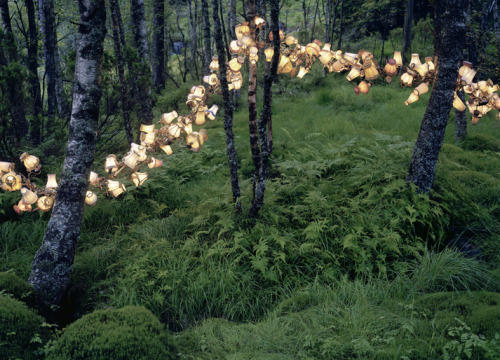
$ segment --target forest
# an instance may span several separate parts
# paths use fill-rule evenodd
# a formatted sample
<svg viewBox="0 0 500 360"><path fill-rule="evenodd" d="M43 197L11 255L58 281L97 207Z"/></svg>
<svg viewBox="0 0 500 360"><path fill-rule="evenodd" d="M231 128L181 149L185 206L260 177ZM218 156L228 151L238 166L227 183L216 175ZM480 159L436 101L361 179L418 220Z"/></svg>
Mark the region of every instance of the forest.
<svg viewBox="0 0 500 360"><path fill-rule="evenodd" d="M283 359L500 360L500 25L496 0L0 0L0 359Z"/></svg>

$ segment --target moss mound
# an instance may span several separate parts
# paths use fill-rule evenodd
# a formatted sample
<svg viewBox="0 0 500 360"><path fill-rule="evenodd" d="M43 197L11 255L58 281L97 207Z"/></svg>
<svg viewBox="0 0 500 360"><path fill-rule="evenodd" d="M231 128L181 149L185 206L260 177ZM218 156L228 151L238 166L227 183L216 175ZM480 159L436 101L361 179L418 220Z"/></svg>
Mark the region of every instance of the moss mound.
<svg viewBox="0 0 500 360"><path fill-rule="evenodd" d="M51 338L48 329L41 327L45 320L21 302L12 298L6 296L0 295L0 359L36 359L39 357L35 354L39 347Z"/></svg>
<svg viewBox="0 0 500 360"><path fill-rule="evenodd" d="M468 135L460 144L461 148L468 150L483 151L487 151L500 152L500 142L493 137L485 134L477 134L473 135Z"/></svg>
<svg viewBox="0 0 500 360"><path fill-rule="evenodd" d="M11 272L0 272L0 292L7 294L13 295L17 299L29 303L33 300L33 289L27 282Z"/></svg>
<svg viewBox="0 0 500 360"><path fill-rule="evenodd" d="M87 360L94 359L106 359L110 360L117 359L149 360L160 359L164 360L177 358L175 348L169 343L168 335L160 321L148 310L143 307L135 306L127 306L120 309L99 310L84 316L69 326L50 349L47 359L70 359L74 360L83 359Z"/></svg>

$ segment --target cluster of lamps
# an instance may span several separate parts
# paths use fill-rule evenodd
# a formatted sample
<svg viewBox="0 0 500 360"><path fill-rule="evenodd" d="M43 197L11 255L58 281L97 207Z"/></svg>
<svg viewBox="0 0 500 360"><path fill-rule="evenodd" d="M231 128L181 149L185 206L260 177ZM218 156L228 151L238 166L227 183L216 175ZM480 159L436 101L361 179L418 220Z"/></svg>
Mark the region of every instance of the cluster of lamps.
<svg viewBox="0 0 500 360"><path fill-rule="evenodd" d="M149 177L148 173L140 171L141 165L147 165L150 169L162 166L162 161L147 154L162 151L169 155L173 154L172 143L181 138L185 138L185 146L195 152L199 151L207 138L206 130L193 131L193 124L200 126L208 120L214 120L218 110L217 104L208 109L207 100L219 90L220 84L217 74L219 67L218 57L214 56L209 66L211 73L203 78L204 85L193 86L188 94L186 104L191 110L188 115L179 116L176 111L164 113L156 124L140 126L140 144L132 143L129 151L119 160L113 153L106 157L104 168L106 176L102 177L92 171L89 177L89 188L86 194L85 203L92 206L96 204L98 198L94 189L98 188L102 193L112 197L118 197L126 191L125 185L117 177L127 174L130 181L137 187L142 185ZM434 79L437 59L428 56L422 63L418 54L413 54L408 66L403 66L401 51L395 51L393 57L387 60L384 67L379 66L371 52L362 49L357 53L344 52L331 49L331 45L327 43L321 48L322 43L317 40L302 46L296 37L279 30L280 46L278 73L290 73L291 77L303 78L311 69L317 59L329 73L339 73L347 71L346 80L357 83L354 89L356 94L367 94L373 81L381 77L390 83L394 77L401 73L400 82L402 87L414 87L404 105L409 105L419 100L420 96L429 91L429 85ZM32 178L39 174L41 166L38 157L24 153L19 158L26 168L28 176L14 172L14 163L0 162L0 187L6 191L21 191L22 198L14 208L17 213L34 210L49 211L53 206L58 185L55 174L49 174L45 187L37 187ZM237 39L230 41L229 48L234 57L227 62L227 77L229 90L240 90L243 83L241 69L247 57L250 64L257 64L260 54L264 54L266 62L271 62L274 55L274 49L268 42L259 40L265 21L257 15L250 22L245 22L236 26L235 31ZM464 61L458 74L453 106L463 112L467 107L472 114L472 124L477 124L480 118L493 109L500 111L500 97L497 93L500 87L490 80L473 82L476 72L471 63ZM470 97L465 103L458 97L457 92L463 91ZM273 41L273 34L269 33L269 40Z"/></svg>

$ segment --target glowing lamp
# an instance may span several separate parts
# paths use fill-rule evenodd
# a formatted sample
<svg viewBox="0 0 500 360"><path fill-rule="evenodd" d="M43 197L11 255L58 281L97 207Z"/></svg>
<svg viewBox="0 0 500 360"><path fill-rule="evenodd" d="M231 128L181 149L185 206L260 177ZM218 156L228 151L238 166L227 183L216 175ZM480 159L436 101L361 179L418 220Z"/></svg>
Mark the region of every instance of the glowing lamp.
<svg viewBox="0 0 500 360"><path fill-rule="evenodd" d="M171 123L174 119L178 117L178 115L176 111L173 111L169 113L164 113L161 118L160 122L161 122L167 125L171 124Z"/></svg>
<svg viewBox="0 0 500 360"><path fill-rule="evenodd" d="M359 85L358 84L359 92L363 94L367 94L368 93L370 88L370 84L365 81L361 81Z"/></svg>
<svg viewBox="0 0 500 360"><path fill-rule="evenodd" d="M217 85L218 81L217 76L216 74L212 74L203 77L203 82L204 82L211 86Z"/></svg>
<svg viewBox="0 0 500 360"><path fill-rule="evenodd" d="M289 46L298 44L298 39L296 38L292 35L287 35L285 39L285 44Z"/></svg>
<svg viewBox="0 0 500 360"><path fill-rule="evenodd" d="M46 185L46 189L54 189L58 187L58 185L56 179L56 175L54 174L48 174L48 179Z"/></svg>
<svg viewBox="0 0 500 360"><path fill-rule="evenodd" d="M389 59L384 68L384 70L387 75L392 76L396 75L397 71L397 67L396 60L394 59Z"/></svg>
<svg viewBox="0 0 500 360"><path fill-rule="evenodd" d="M8 172L2 176L1 181L2 182L1 187L4 191L17 191L21 189L22 185L22 181L21 176L16 174L15 172Z"/></svg>
<svg viewBox="0 0 500 360"><path fill-rule="evenodd" d="M329 69L330 72L334 71L335 72L341 72L344 68L344 63L343 65L341 61L337 61L333 63Z"/></svg>
<svg viewBox="0 0 500 360"><path fill-rule="evenodd" d="M374 62L372 61L366 61L363 65L364 70L365 74L365 79L370 81L373 80L377 79L379 75L378 70Z"/></svg>
<svg viewBox="0 0 500 360"><path fill-rule="evenodd" d="M310 70L306 68L301 66L299 72L297 76L299 78L303 78L303 76L307 74L309 71Z"/></svg>
<svg viewBox="0 0 500 360"><path fill-rule="evenodd" d="M244 62L244 57L238 56L240 57L234 58L228 63L228 65L230 70L234 72L238 72L241 68Z"/></svg>
<svg viewBox="0 0 500 360"><path fill-rule="evenodd" d="M141 186L148 178L148 174L145 172L135 172L131 174L130 179L133 182L136 187Z"/></svg>
<svg viewBox="0 0 500 360"><path fill-rule="evenodd" d="M249 60L252 65L254 65L258 62L258 58L259 58L257 54L255 54L251 53L250 55L249 53Z"/></svg>
<svg viewBox="0 0 500 360"><path fill-rule="evenodd" d="M144 145L140 145L133 143L131 145L130 151L135 153L138 157L138 161L141 162L146 160L147 159L146 148Z"/></svg>
<svg viewBox="0 0 500 360"><path fill-rule="evenodd" d="M160 160L153 157L151 157L149 162L148 165L149 168L154 168L161 167L163 164L164 163Z"/></svg>
<svg viewBox="0 0 500 360"><path fill-rule="evenodd" d="M126 189L124 185L118 181L108 180L107 183L108 192L110 192L112 196L116 198L117 197L126 191Z"/></svg>
<svg viewBox="0 0 500 360"><path fill-rule="evenodd" d="M4 173L12 172L14 170L15 166L15 164L14 163L6 162L0 162L0 176Z"/></svg>
<svg viewBox="0 0 500 360"><path fill-rule="evenodd" d="M22 200L27 204L31 205L37 202L38 198L38 196L32 191L26 188L23 188L20 190L22 195Z"/></svg>
<svg viewBox="0 0 500 360"><path fill-rule="evenodd" d="M141 124L140 131L146 133L153 133L155 129L155 125L154 124L150 125Z"/></svg>
<svg viewBox="0 0 500 360"><path fill-rule="evenodd" d="M140 138L141 144L148 145L153 145L155 142L156 134L154 133L146 133L142 132L140 135Z"/></svg>
<svg viewBox="0 0 500 360"><path fill-rule="evenodd" d="M416 94L414 90L410 95L408 99L403 103L408 106L410 104L419 100L419 96L417 92Z"/></svg>
<svg viewBox="0 0 500 360"><path fill-rule="evenodd" d="M207 110L207 115L210 120L215 120L216 115L218 111L218 107L217 105L213 105L210 109Z"/></svg>
<svg viewBox="0 0 500 360"><path fill-rule="evenodd" d="M351 70L346 77L347 80L350 81L351 81L361 75L361 66L357 65L354 65Z"/></svg>
<svg viewBox="0 0 500 360"><path fill-rule="evenodd" d="M54 202L54 199L51 197L47 196L43 196L39 198L37 202L37 206L40 211L45 212L49 211L52 207Z"/></svg>
<svg viewBox="0 0 500 360"><path fill-rule="evenodd" d="M466 108L465 104L463 102L458 96L456 92L455 92L454 96L453 105L454 108L460 111L464 111Z"/></svg>
<svg viewBox="0 0 500 360"><path fill-rule="evenodd" d="M40 163L38 157L31 155L30 155L26 152L24 152L20 157L20 159L24 164L28 172L30 172L34 170L36 170Z"/></svg>
<svg viewBox="0 0 500 360"><path fill-rule="evenodd" d="M463 61L463 65L459 68L459 77L460 77L464 76L467 72L471 70L473 65L472 63L467 61Z"/></svg>
<svg viewBox="0 0 500 360"><path fill-rule="evenodd" d="M281 56L280 57L280 61L278 65L278 73L288 73L292 71L293 66L290 60L287 56L283 55Z"/></svg>
<svg viewBox="0 0 500 360"><path fill-rule="evenodd" d="M133 151L129 151L123 158L123 163L128 167L132 169L134 169L137 165L139 161L139 156Z"/></svg>
<svg viewBox="0 0 500 360"><path fill-rule="evenodd" d="M201 143L200 145L199 140L198 134L199 135L197 132L193 132L193 133L188 135L186 138L186 146L195 152L199 151L201 147Z"/></svg>
<svg viewBox="0 0 500 360"><path fill-rule="evenodd" d="M195 124L199 126L204 124L206 120L205 117L207 106L200 106L197 111L196 115Z"/></svg>
<svg viewBox="0 0 500 360"><path fill-rule="evenodd" d="M414 92L417 92L418 95L423 95L421 94L427 93L429 88L427 83L421 83L420 85L415 88Z"/></svg>
<svg viewBox="0 0 500 360"><path fill-rule="evenodd" d="M271 47L269 47L264 50L264 53L266 57L266 62L271 62L274 54L274 49Z"/></svg>
<svg viewBox="0 0 500 360"><path fill-rule="evenodd" d="M342 58L343 54L341 50L338 50L334 52L334 56L336 60L340 60L338 59Z"/></svg>
<svg viewBox="0 0 500 360"><path fill-rule="evenodd" d="M264 26L266 23L264 19L257 15L257 17L256 15L254 19L254 23L256 27L256 28L260 28Z"/></svg>
<svg viewBox="0 0 500 360"><path fill-rule="evenodd" d="M426 62L425 64L416 65L413 69L415 71L422 77L425 77L429 71L429 66Z"/></svg>
<svg viewBox="0 0 500 360"><path fill-rule="evenodd" d="M173 152L173 151L170 145L165 145L160 147L167 155L171 155Z"/></svg>
<svg viewBox="0 0 500 360"><path fill-rule="evenodd" d="M209 69L214 72L218 71L219 69L218 57L213 55L212 60L209 66Z"/></svg>
<svg viewBox="0 0 500 360"><path fill-rule="evenodd" d="M396 66L399 67L403 66L401 51L395 51L393 57L393 58L396 62Z"/></svg>
<svg viewBox="0 0 500 360"><path fill-rule="evenodd" d="M184 127L182 124L178 123L177 123L173 125L171 125L168 129L168 134L173 137L177 139L180 135Z"/></svg>
<svg viewBox="0 0 500 360"><path fill-rule="evenodd" d="M471 122L473 126L474 125L478 125L477 124L479 121L479 117L477 117L473 115L472 118Z"/></svg>
<svg viewBox="0 0 500 360"><path fill-rule="evenodd" d="M116 157L114 154L111 154L106 157L105 166L105 171L110 174L112 174L118 170L118 165Z"/></svg>
<svg viewBox="0 0 500 360"><path fill-rule="evenodd" d="M413 69L423 64L421 62L420 60L419 55L418 53L414 53L413 55L412 53L411 60L409 66L412 70Z"/></svg>
<svg viewBox="0 0 500 360"><path fill-rule="evenodd" d="M237 37L238 40L240 40L243 36L251 34L250 33L250 29L247 22L245 22L241 24L236 26L235 29L235 33Z"/></svg>
<svg viewBox="0 0 500 360"><path fill-rule="evenodd" d="M409 70L401 76L400 80L402 85L405 86L411 86L413 81L413 79L416 74L416 73L410 70Z"/></svg>
<svg viewBox="0 0 500 360"><path fill-rule="evenodd" d="M19 214L22 212L26 211L29 212L32 210L32 206L31 205L26 203L21 199L18 204L19 205L14 206L14 210Z"/></svg>
<svg viewBox="0 0 500 360"><path fill-rule="evenodd" d="M85 199L85 203L90 206L94 206L96 204L97 200L98 199L96 194L91 191L87 191L86 194Z"/></svg>
<svg viewBox="0 0 500 360"><path fill-rule="evenodd" d="M318 44L314 42L310 43L306 46L306 54L310 56L311 57L318 57L320 52L320 48Z"/></svg>
<svg viewBox="0 0 500 360"><path fill-rule="evenodd" d="M99 184L99 179L98 174L92 171L91 170L89 177L89 183L94 186L98 186Z"/></svg>
<svg viewBox="0 0 500 360"><path fill-rule="evenodd" d="M462 84L466 84L468 85L472 84L472 81L474 77L476 74L476 70L475 70L471 68L469 70L465 70L464 74L461 78Z"/></svg>
<svg viewBox="0 0 500 360"><path fill-rule="evenodd" d="M428 66L428 68L429 72L434 72L435 70L435 65L432 57L425 57L425 62Z"/></svg>

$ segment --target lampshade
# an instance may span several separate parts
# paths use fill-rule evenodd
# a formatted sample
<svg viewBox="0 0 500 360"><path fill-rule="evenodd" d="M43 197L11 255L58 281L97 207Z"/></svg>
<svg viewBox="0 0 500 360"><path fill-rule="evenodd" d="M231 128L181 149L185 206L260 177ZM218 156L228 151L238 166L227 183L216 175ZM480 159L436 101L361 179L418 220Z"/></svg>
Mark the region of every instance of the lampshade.
<svg viewBox="0 0 500 360"><path fill-rule="evenodd" d="M134 184L137 187L142 185L148 178L148 173L144 172L135 172L131 174L130 179Z"/></svg>
<svg viewBox="0 0 500 360"><path fill-rule="evenodd" d="M15 167L15 164L10 162L0 162L0 177L2 173L7 173L13 171Z"/></svg>
<svg viewBox="0 0 500 360"><path fill-rule="evenodd" d="M129 151L123 158L123 163L128 167L132 169L134 169L139 161L139 156L133 151Z"/></svg>
<svg viewBox="0 0 500 360"><path fill-rule="evenodd" d="M403 66L401 51L395 51L393 57L393 58L396 62L396 66L399 67Z"/></svg>
<svg viewBox="0 0 500 360"><path fill-rule="evenodd" d="M210 109L207 110L207 115L210 120L215 120L216 115L218 111L218 107L217 105L213 105Z"/></svg>
<svg viewBox="0 0 500 360"><path fill-rule="evenodd" d="M22 195L22 200L26 203L30 205L31 205L37 202L38 198L38 196L32 191L27 188L23 188L20 190Z"/></svg>
<svg viewBox="0 0 500 360"><path fill-rule="evenodd" d="M170 145L165 145L160 147L167 155L171 155L173 152L173 151Z"/></svg>
<svg viewBox="0 0 500 360"><path fill-rule="evenodd" d="M240 57L234 58L228 63L228 65L230 70L234 72L238 72L241 68L243 63L244 63L244 57L238 56Z"/></svg>
<svg viewBox="0 0 500 360"><path fill-rule="evenodd" d="M107 183L107 187L112 196L116 198L117 197L126 191L126 189L124 185L118 181L108 180Z"/></svg>
<svg viewBox="0 0 500 360"><path fill-rule="evenodd" d="M208 106L202 106L200 107L199 107L197 112L195 121L196 125L200 126L204 124L206 120L205 118L207 107Z"/></svg>
<svg viewBox="0 0 500 360"><path fill-rule="evenodd" d="M265 25L266 24L265 20L258 15L256 15L254 19L254 23L257 29L258 28L259 28Z"/></svg>
<svg viewBox="0 0 500 360"><path fill-rule="evenodd" d="M193 133L188 135L186 138L186 146L195 152L199 151L201 147L201 145L199 142L198 134L197 132L193 132Z"/></svg>
<svg viewBox="0 0 500 360"><path fill-rule="evenodd" d="M39 165L39 158L35 156L31 155L30 155L26 152L24 152L20 157L20 159L24 164L28 172L29 171L30 172L36 169Z"/></svg>
<svg viewBox="0 0 500 360"><path fill-rule="evenodd" d="M415 74L413 71L409 70L401 76L400 80L402 85L407 86L411 86Z"/></svg>
<svg viewBox="0 0 500 360"><path fill-rule="evenodd" d="M453 107L460 111L464 111L466 108L465 104L462 101L458 96L456 92L455 91L453 103Z"/></svg>
<svg viewBox="0 0 500 360"><path fill-rule="evenodd" d="M352 64L357 64L359 63L357 54L351 53L346 52L343 56L343 59L349 63L349 64L354 65Z"/></svg>
<svg viewBox="0 0 500 360"><path fill-rule="evenodd" d="M473 64L472 63L467 61L463 61L463 65L459 68L459 77L462 77L467 72L471 69L472 69Z"/></svg>
<svg viewBox="0 0 500 360"><path fill-rule="evenodd" d="M199 134L199 138L200 144L202 144L208 139L208 135L206 130L204 129L200 129L198 133Z"/></svg>
<svg viewBox="0 0 500 360"><path fill-rule="evenodd" d="M86 194L85 199L85 203L90 206L94 206L96 204L97 200L98 199L96 194L91 191L87 191Z"/></svg>
<svg viewBox="0 0 500 360"><path fill-rule="evenodd" d="M362 94L367 94L369 91L371 85L365 81L361 81L359 85L358 84L359 90Z"/></svg>
<svg viewBox="0 0 500 360"><path fill-rule="evenodd" d="M419 100L419 95L414 92L412 92L409 97L404 103L408 106L410 104Z"/></svg>
<svg viewBox="0 0 500 360"><path fill-rule="evenodd" d="M429 72L434 72L435 70L435 65L432 57L425 57L425 62L428 66L428 68Z"/></svg>
<svg viewBox="0 0 500 360"><path fill-rule="evenodd" d="M146 160L147 156L146 152L146 148L144 145L140 145L135 143L132 143L130 149L130 151L135 153L138 157L138 161L141 162Z"/></svg>
<svg viewBox="0 0 500 360"><path fill-rule="evenodd" d="M46 189L54 189L58 187L58 185L56 179L56 175L54 174L48 174L48 179L46 185Z"/></svg>
<svg viewBox="0 0 500 360"><path fill-rule="evenodd" d="M306 45L306 54L312 57L318 57L319 55L320 50L321 50L317 43L313 42Z"/></svg>
<svg viewBox="0 0 500 360"><path fill-rule="evenodd" d="M140 131L146 133L153 133L155 129L155 125L153 124L149 125L141 124Z"/></svg>
<svg viewBox="0 0 500 360"><path fill-rule="evenodd" d="M168 134L173 137L177 139L180 135L183 128L183 124L182 126L178 121L178 123L171 125L170 126L168 129Z"/></svg>
<svg viewBox="0 0 500 360"><path fill-rule="evenodd" d="M243 36L241 39L242 49L246 49L252 47L255 43L251 36Z"/></svg>
<svg viewBox="0 0 500 360"><path fill-rule="evenodd" d="M106 157L105 166L105 171L110 174L112 174L118 170L118 165L116 157L114 154L111 154Z"/></svg>
<svg viewBox="0 0 500 360"><path fill-rule="evenodd" d="M389 59L384 68L385 73L390 76L393 76L397 74L397 67L396 60L394 59Z"/></svg>
<svg viewBox="0 0 500 360"><path fill-rule="evenodd" d="M486 94L487 94L490 86L489 85L487 81L479 81L477 84L478 87L480 91Z"/></svg>
<svg viewBox="0 0 500 360"><path fill-rule="evenodd" d="M28 212L32 210L32 206L31 205L26 203L21 199L18 203L18 205L16 206L14 206L14 208L18 214L25 211L29 211ZM16 208L17 206L17 210Z"/></svg>
<svg viewBox="0 0 500 360"><path fill-rule="evenodd" d="M285 44L289 46L298 44L298 39L297 39L292 35L287 35L285 39Z"/></svg>
<svg viewBox="0 0 500 360"><path fill-rule="evenodd" d="M342 58L343 54L341 50L338 50L334 52L334 56L336 60L340 60L338 59Z"/></svg>
<svg viewBox="0 0 500 360"><path fill-rule="evenodd" d="M208 84L208 85L213 86L218 84L218 79L216 74L213 74L203 77L203 81Z"/></svg>
<svg viewBox="0 0 500 360"><path fill-rule="evenodd" d="M218 57L213 55L212 60L209 66L209 69L214 72L218 71L219 69Z"/></svg>
<svg viewBox="0 0 500 360"><path fill-rule="evenodd" d="M37 206L40 211L45 212L49 211L52 207L54 202L54 199L51 197L47 196L43 196L39 198L37 202Z"/></svg>
<svg viewBox="0 0 500 360"><path fill-rule="evenodd" d="M500 96L497 95L494 99L494 107L498 110L500 110Z"/></svg>
<svg viewBox="0 0 500 360"><path fill-rule="evenodd" d="M377 79L379 75L378 70L374 62L372 61L366 61L363 65L364 70L365 74L365 79L370 81L373 80Z"/></svg>
<svg viewBox="0 0 500 360"><path fill-rule="evenodd" d="M274 49L271 47L269 47L264 50L265 57L266 55L266 60L267 62L271 62L274 54Z"/></svg>
<svg viewBox="0 0 500 360"><path fill-rule="evenodd" d="M422 65L421 61L420 60L419 55L418 53L414 53L413 55L412 53L411 60L409 66L412 70L413 69L418 66Z"/></svg>
<svg viewBox="0 0 500 360"><path fill-rule="evenodd" d="M89 183L94 186L98 186L99 184L99 179L98 174L92 171L91 170L89 177Z"/></svg>
<svg viewBox="0 0 500 360"><path fill-rule="evenodd" d="M164 113L161 118L160 122L165 123L163 124L169 125L174 119L178 117L178 115L176 111L173 111L169 113Z"/></svg>
<svg viewBox="0 0 500 360"><path fill-rule="evenodd" d="M156 134L154 133L145 133L141 132L140 136L141 144L148 145L153 145L155 142Z"/></svg>
<svg viewBox="0 0 500 360"><path fill-rule="evenodd" d="M161 167L163 164L164 163L160 160L153 157L151 157L149 162L148 165L149 168L154 168Z"/></svg>
<svg viewBox="0 0 500 360"><path fill-rule="evenodd" d="M22 179L20 175L18 175L14 172L8 172L2 176L1 181L2 182L1 187L4 191L17 191L21 189L22 185Z"/></svg>
<svg viewBox="0 0 500 360"><path fill-rule="evenodd" d="M319 58L320 62L324 65L327 65L334 56L333 52L330 50L331 46L330 44L325 44L325 45L321 51L320 52Z"/></svg>
<svg viewBox="0 0 500 360"><path fill-rule="evenodd" d="M344 69L344 65L340 60L335 62L334 62L331 67L331 70L336 72L340 72ZM329 69L330 71L330 68Z"/></svg>
<svg viewBox="0 0 500 360"><path fill-rule="evenodd" d="M427 93L429 88L427 83L421 83L420 85L415 88L414 92L416 91L418 95L423 95L421 94Z"/></svg>
<svg viewBox="0 0 500 360"><path fill-rule="evenodd" d="M346 77L347 80L350 81L351 81L361 75L361 66L357 65L354 65L351 70Z"/></svg>
<svg viewBox="0 0 500 360"><path fill-rule="evenodd" d="M258 62L258 58L259 58L257 54L253 54L253 53L249 55L249 60L251 64L256 64Z"/></svg>
<svg viewBox="0 0 500 360"><path fill-rule="evenodd" d="M301 65L299 72L297 76L299 78L303 78L303 76L307 74L309 71L310 70L306 68L302 66Z"/></svg>
<svg viewBox="0 0 500 360"><path fill-rule="evenodd" d="M461 78L462 83L465 84L469 85L472 84L473 79L476 74L476 70L475 70L471 68L469 70L465 69L463 76Z"/></svg>
<svg viewBox="0 0 500 360"><path fill-rule="evenodd" d="M193 131L192 127L192 123L190 123L184 127L184 132L187 134L191 133Z"/></svg>
<svg viewBox="0 0 500 360"><path fill-rule="evenodd" d="M280 56L280 61L278 65L278 73L288 73L292 70L293 66L290 60L287 56L283 55Z"/></svg>
<svg viewBox="0 0 500 360"><path fill-rule="evenodd" d="M242 46L243 45L242 42L239 40L234 40L230 42L230 46L229 47L231 52L236 53L234 54L238 54L243 51Z"/></svg>
<svg viewBox="0 0 500 360"><path fill-rule="evenodd" d="M236 26L235 29L235 33L237 37L238 40L240 40L243 36L251 34L250 33L250 29L247 22L243 22L242 24Z"/></svg>
<svg viewBox="0 0 500 360"><path fill-rule="evenodd" d="M426 62L425 64L416 65L413 69L415 71L422 77L425 77L429 71L429 66Z"/></svg>
<svg viewBox="0 0 500 360"><path fill-rule="evenodd" d="M472 116L472 120L471 121L472 125L477 125L477 124L479 121L479 117Z"/></svg>

